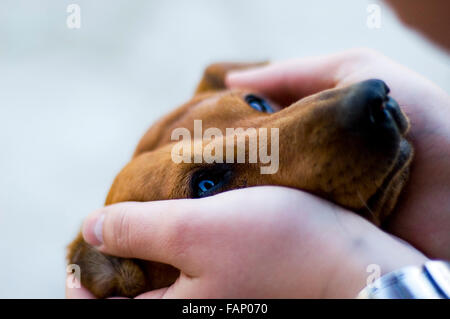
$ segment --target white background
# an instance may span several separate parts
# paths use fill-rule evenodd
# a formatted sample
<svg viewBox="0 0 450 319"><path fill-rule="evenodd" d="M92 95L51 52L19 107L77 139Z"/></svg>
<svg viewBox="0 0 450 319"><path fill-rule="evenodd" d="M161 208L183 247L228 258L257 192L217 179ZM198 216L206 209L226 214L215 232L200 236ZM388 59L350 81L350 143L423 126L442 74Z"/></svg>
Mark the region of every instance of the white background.
<svg viewBox="0 0 450 319"><path fill-rule="evenodd" d="M373 1L350 0L342 1L263 1L259 0L149 1L106 0L86 1L35 1L1 0L0 8L0 297L64 297L65 247L77 233L83 217L102 204L114 176L129 158L140 136L153 121L189 98L204 68L208 63L221 60L272 60L329 53L347 48L365 46L377 49L428 77L449 92L450 88L450 60L444 53L401 25L386 7L382 6L382 29L371 30L366 27L367 5ZM81 6L81 30L71 30L66 27L66 6L74 2Z"/></svg>

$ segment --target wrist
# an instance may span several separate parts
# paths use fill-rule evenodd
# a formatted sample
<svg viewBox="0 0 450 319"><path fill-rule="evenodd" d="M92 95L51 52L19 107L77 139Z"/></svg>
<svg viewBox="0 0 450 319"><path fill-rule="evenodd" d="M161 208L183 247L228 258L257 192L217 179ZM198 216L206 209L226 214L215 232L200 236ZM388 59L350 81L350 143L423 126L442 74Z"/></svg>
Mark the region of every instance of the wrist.
<svg viewBox="0 0 450 319"><path fill-rule="evenodd" d="M377 229L376 229L354 236L350 236L344 245L341 263L333 263L341 266L333 266L332 276L329 279L327 291L324 292L323 298L355 298L364 287L383 275L407 266L418 266L424 264L428 259L418 251L409 245Z"/></svg>

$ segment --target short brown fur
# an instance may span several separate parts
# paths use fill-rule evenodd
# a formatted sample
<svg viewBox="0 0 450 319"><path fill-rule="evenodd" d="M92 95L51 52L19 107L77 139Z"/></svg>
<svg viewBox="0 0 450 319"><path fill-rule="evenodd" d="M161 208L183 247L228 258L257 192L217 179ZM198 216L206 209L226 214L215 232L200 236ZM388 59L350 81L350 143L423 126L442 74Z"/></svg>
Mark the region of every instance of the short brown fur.
<svg viewBox="0 0 450 319"><path fill-rule="evenodd" d="M271 175L262 175L259 170L260 164L237 164L233 166L233 179L220 191L259 185L281 185L304 190L320 196L359 213L378 224L393 210L399 195L407 179L412 152L402 134L396 134L389 145L381 147L343 129L341 124L348 119L342 115L345 111L344 101L354 87L327 90L303 99L285 108L276 107L278 112L271 114L259 113L248 106L243 98L250 91L244 90L227 90L223 81L228 70L253 66L243 64L216 64L207 68L193 99L162 119L150 128L140 141L131 160L117 176L106 199L105 205L126 201L148 201L192 197L187 180L190 173L194 168L194 164L175 164L171 159L171 149L174 144L170 137L173 129L183 127L193 130L193 121L200 118L203 122L203 131L212 126L221 129L243 127L266 128L279 127L280 156L278 173ZM179 271L170 266L152 262L103 255L85 242L80 234L69 247L68 262L80 265L82 284L98 297L120 296L133 297L142 292L168 286L176 280ZM410 150L400 167L396 167L402 154L402 147Z"/></svg>

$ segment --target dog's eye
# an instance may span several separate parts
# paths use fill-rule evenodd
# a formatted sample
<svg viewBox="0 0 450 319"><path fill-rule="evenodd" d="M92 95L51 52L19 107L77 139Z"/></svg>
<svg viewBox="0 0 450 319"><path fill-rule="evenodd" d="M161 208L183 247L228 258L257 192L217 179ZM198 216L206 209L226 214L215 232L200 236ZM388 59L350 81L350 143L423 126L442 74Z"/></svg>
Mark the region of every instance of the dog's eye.
<svg viewBox="0 0 450 319"><path fill-rule="evenodd" d="M268 113L272 113L274 112L271 106L263 99L259 97L252 94L250 94L245 97L245 100L249 106L250 106L254 109L260 112Z"/></svg>
<svg viewBox="0 0 450 319"><path fill-rule="evenodd" d="M227 169L222 167L211 167L213 168L202 169L194 173L192 180L192 197L198 198L210 196L215 194L221 191L227 182L229 181L231 172Z"/></svg>
<svg viewBox="0 0 450 319"><path fill-rule="evenodd" d="M205 197L212 195L218 191L223 184L223 180L221 175L219 174L215 174L208 173L204 174L201 174L205 176L197 178L197 180L194 185L194 196L198 198Z"/></svg>
<svg viewBox="0 0 450 319"><path fill-rule="evenodd" d="M214 187L217 184L214 181L206 179L202 180L198 183L199 192L206 192Z"/></svg>

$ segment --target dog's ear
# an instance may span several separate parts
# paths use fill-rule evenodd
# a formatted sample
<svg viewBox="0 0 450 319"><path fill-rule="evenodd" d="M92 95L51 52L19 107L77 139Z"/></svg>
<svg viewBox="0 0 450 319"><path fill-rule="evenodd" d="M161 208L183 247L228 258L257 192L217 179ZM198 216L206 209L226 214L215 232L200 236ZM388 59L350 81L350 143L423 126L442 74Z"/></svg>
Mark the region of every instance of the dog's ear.
<svg viewBox="0 0 450 319"><path fill-rule="evenodd" d="M226 88L225 79L226 75L229 71L246 69L255 67L262 66L269 62L259 62L257 63L217 63L209 65L205 70L202 78L196 89L195 94L202 93L210 91L215 91L222 90Z"/></svg>

